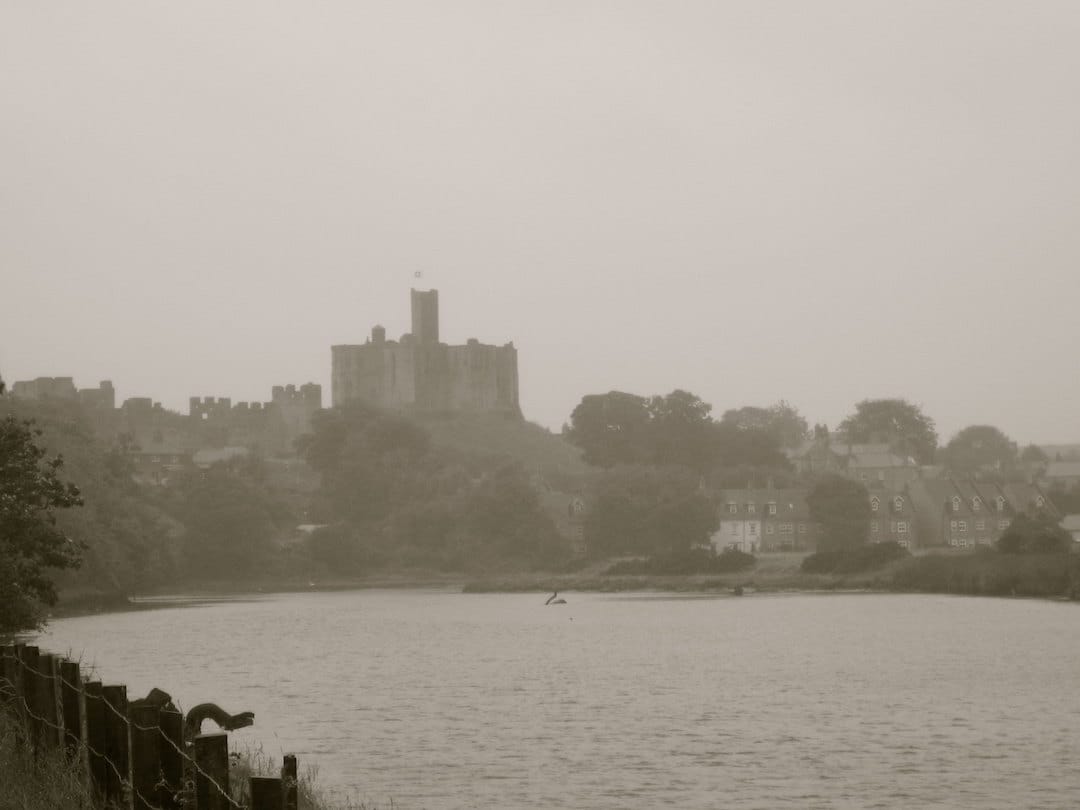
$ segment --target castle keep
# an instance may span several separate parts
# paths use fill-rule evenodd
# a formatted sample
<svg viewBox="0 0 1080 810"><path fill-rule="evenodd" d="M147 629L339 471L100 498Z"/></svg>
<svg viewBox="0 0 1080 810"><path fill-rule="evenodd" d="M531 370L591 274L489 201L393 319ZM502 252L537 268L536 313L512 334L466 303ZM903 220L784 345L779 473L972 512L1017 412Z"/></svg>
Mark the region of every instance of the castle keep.
<svg viewBox="0 0 1080 810"><path fill-rule="evenodd" d="M376 324L366 344L332 346L332 403L335 407L358 399L386 409L430 411L502 411L519 416L517 353L512 342L499 346L484 344L470 338L465 345L450 346L439 341L438 290L411 291L412 331L402 336L400 341L387 340L385 328Z"/></svg>

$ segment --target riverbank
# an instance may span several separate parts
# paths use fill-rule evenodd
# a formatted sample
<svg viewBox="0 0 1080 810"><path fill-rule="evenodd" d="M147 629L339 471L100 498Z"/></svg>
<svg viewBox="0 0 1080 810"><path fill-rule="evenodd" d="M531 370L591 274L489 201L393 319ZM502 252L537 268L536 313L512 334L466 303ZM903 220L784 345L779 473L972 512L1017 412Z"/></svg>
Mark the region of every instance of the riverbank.
<svg viewBox="0 0 1080 810"><path fill-rule="evenodd" d="M758 593L847 591L895 593L937 593L991 596L1011 596L1080 600L1080 554L1006 555L991 551L959 553L933 551L902 558L868 571L839 574L818 574L801 571L803 553L778 553L759 556L753 568L740 572L700 575L606 575L614 560L598 561L571 573L535 572L510 572L481 576L414 569L382 572L364 577L294 577L265 579L194 581L128 595L112 592L79 591L61 594L61 601L52 612L53 617L145 609L226 598L237 599L275 593L384 589L441 589L466 593L573 592L645 592Z"/></svg>

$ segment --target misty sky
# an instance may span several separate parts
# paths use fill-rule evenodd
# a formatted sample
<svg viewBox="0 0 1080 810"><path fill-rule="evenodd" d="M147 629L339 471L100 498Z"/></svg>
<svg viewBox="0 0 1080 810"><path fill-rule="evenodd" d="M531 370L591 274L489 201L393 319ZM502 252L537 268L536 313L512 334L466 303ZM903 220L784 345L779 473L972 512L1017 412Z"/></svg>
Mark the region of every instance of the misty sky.
<svg viewBox="0 0 1080 810"><path fill-rule="evenodd" d="M272 384L320 381L329 404L330 344L362 342L377 321L395 338L409 329L409 286L439 288L444 341L516 342L522 404L527 417L557 430L583 394L616 389L647 394L689 389L722 410L787 398L811 421L835 425L861 398L904 395L937 420L943 440L968 423L994 423L1018 441L1080 440L1080 2L960 2L405 2L218 0L61 2L0 0L0 372L5 380L72 375L81 388L112 378L120 397L150 396L184 412L189 394L267 400Z"/></svg>

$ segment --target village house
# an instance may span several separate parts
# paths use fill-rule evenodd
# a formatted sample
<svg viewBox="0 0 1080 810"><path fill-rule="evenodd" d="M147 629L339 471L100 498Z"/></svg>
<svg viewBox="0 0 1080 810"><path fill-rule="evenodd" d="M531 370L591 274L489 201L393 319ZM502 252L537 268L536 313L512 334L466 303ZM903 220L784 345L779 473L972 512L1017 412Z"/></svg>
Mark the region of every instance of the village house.
<svg viewBox="0 0 1080 810"><path fill-rule="evenodd" d="M909 486L907 491L915 507L919 544L926 546L941 545L961 549L993 546L1016 515L1043 512L1057 518L1056 510L1039 487L1030 483L995 483L945 477L936 479L920 479Z"/></svg>
<svg viewBox="0 0 1080 810"><path fill-rule="evenodd" d="M1042 475L1042 481L1049 488L1055 488L1070 489L1080 483L1080 461L1055 461L1049 463Z"/></svg>
<svg viewBox="0 0 1080 810"><path fill-rule="evenodd" d="M894 542L905 548L910 548L916 545L915 528L915 510L911 499L906 493L892 492L871 492L869 497L871 510L869 529L869 542L874 543Z"/></svg>
<svg viewBox="0 0 1080 810"><path fill-rule="evenodd" d="M920 469L913 459L899 455L886 443L849 443L832 440L827 434L807 440L800 447L786 452L789 461L800 475L817 475L827 473L839 474L860 482L871 489L902 490L904 486L917 478Z"/></svg>
<svg viewBox="0 0 1080 810"><path fill-rule="evenodd" d="M812 520L806 501L808 489L722 489L717 495L719 515L719 527L711 538L711 546L717 553L727 550L737 550L749 553L773 551L811 551L815 550L819 527Z"/></svg>

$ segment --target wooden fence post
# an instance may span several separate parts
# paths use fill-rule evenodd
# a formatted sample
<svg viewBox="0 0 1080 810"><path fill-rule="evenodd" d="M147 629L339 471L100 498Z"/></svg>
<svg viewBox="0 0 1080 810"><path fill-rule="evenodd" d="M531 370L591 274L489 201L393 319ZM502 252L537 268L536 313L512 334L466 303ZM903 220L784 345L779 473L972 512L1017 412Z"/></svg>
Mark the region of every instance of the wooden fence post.
<svg viewBox="0 0 1080 810"><path fill-rule="evenodd" d="M93 786L99 796L104 796L107 789L108 779L107 773L108 767L104 759L106 740L106 727L105 714L107 710L104 706L102 684L98 680L85 683L84 688L86 698L85 704L86 718L86 740L89 759L89 772Z"/></svg>
<svg viewBox="0 0 1080 810"><path fill-rule="evenodd" d="M60 684L63 724L65 731L65 742L70 757L81 756L80 748L85 730L85 706L81 689L80 667L78 663L63 661L60 665Z"/></svg>
<svg viewBox="0 0 1080 810"><path fill-rule="evenodd" d="M259 777L253 776L249 778L251 799L251 810L283 810L283 792L281 779L276 777Z"/></svg>
<svg viewBox="0 0 1080 810"><path fill-rule="evenodd" d="M297 758L292 754L285 754L283 761L282 773L283 795L283 810L298 810L298 781Z"/></svg>
<svg viewBox="0 0 1080 810"><path fill-rule="evenodd" d="M105 728L104 755L113 767L106 766L106 801L113 801L123 808L131 808L131 797L129 791L131 781L129 753L130 749L130 729L127 720L127 701L126 686L120 685L106 685L102 689L105 706L104 714Z"/></svg>
<svg viewBox="0 0 1080 810"><path fill-rule="evenodd" d="M26 713L31 740L35 751L39 750L42 738L44 725L40 719L44 714L40 705L41 696L40 675L38 670L40 653L37 646L28 645L22 648L20 659L22 663L23 681L23 692L26 704Z"/></svg>
<svg viewBox="0 0 1080 810"><path fill-rule="evenodd" d="M182 803L180 796L184 789L184 761L182 753L183 747L183 714L179 711L164 709L159 712L159 726L162 734L169 742L161 740L160 751L161 773L163 782L158 791L158 801L162 810L180 810Z"/></svg>
<svg viewBox="0 0 1080 810"><path fill-rule="evenodd" d="M200 810L226 810L230 806L228 794L229 788L229 769L227 735L223 733L201 734L194 737L195 760L197 767L195 784L196 790L196 807Z"/></svg>
<svg viewBox="0 0 1080 810"><path fill-rule="evenodd" d="M18 678L17 674L18 666L14 645L5 645L0 650L0 678L4 679L0 685L0 705L9 706L16 711L18 702L21 697L18 690Z"/></svg>
<svg viewBox="0 0 1080 810"><path fill-rule="evenodd" d="M26 708L27 699L25 687L25 672L22 665L22 658L24 650L24 645L16 644L12 646L13 659L14 687L16 702L15 708L17 716L24 725L27 719Z"/></svg>
<svg viewBox="0 0 1080 810"><path fill-rule="evenodd" d="M158 707L153 705L140 705L129 708L129 719L131 726L131 758L133 805L136 810L154 810L157 797L157 788L160 772L160 741L158 725Z"/></svg>
<svg viewBox="0 0 1080 810"><path fill-rule="evenodd" d="M45 718L43 725L44 740L50 747L57 747L63 745L63 734L58 727L60 718L58 714L58 684L55 676L56 660L52 654L40 654L38 660L39 684L40 696L39 700L40 712Z"/></svg>

